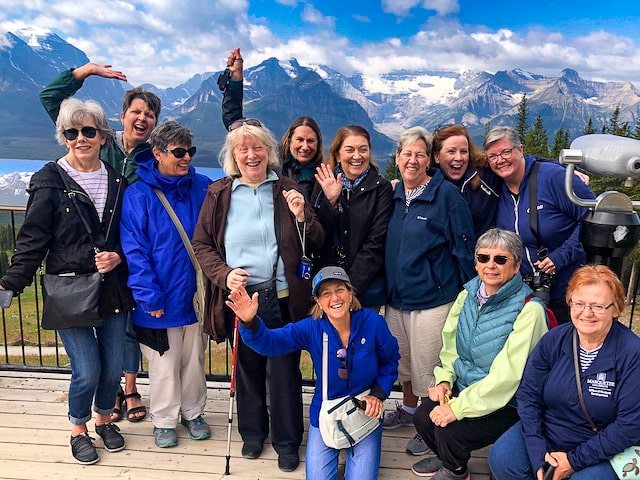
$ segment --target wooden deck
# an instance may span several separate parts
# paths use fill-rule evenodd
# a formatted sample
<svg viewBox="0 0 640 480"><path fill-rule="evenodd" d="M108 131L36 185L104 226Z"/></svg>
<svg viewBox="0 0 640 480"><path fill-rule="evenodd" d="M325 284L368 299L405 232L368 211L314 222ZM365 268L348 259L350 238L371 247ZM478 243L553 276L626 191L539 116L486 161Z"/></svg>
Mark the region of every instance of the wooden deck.
<svg viewBox="0 0 640 480"><path fill-rule="evenodd" d="M150 418L140 423L130 423L125 420L119 423L127 443L127 449L117 453L109 453L103 450L99 436L96 442L100 456L99 464L84 467L76 463L70 453L66 398L69 381L69 375L0 371L0 479L151 479L155 480L172 479L305 479L304 459L306 435L301 450L301 466L293 473L284 473L277 468L277 454L267 444L261 459L245 461L240 454L242 444L234 423L232 438L230 476L224 476L229 398L228 384L209 384L207 405L205 417L212 427L212 438L204 441L191 441L184 428L178 426L179 442L178 447L161 450L154 445ZM412 429L405 427L384 432L379 479L417 478L410 471L411 464L421 458L408 455L404 450L407 441L414 434ZM473 480L489 480L486 449L476 453L470 464ZM140 379L140 390L144 400L148 405L148 389L146 379ZM387 405L392 409L400 394L394 393ZM306 405L310 402L312 389L306 388L304 398ZM88 428L93 432L93 422Z"/></svg>

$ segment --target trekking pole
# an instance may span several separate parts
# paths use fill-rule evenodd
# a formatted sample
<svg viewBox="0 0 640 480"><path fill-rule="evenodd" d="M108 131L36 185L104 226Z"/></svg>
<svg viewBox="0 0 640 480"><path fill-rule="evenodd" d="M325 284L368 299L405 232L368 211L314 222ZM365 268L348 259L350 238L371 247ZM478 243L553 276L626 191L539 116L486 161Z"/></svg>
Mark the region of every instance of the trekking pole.
<svg viewBox="0 0 640 480"><path fill-rule="evenodd" d="M239 319L236 314L234 322L233 338L232 343L232 359L231 370L230 393L227 439L226 462L225 475L230 475L230 455L231 433L233 418L233 410L235 391L236 370L237 354L238 332L238 323Z"/></svg>

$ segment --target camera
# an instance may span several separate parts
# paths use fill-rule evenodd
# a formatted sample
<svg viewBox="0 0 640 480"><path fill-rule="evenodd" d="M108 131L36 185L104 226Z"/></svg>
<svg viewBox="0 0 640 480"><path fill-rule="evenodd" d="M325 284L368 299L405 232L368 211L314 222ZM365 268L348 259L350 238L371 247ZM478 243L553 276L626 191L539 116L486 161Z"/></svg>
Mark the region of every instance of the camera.
<svg viewBox="0 0 640 480"><path fill-rule="evenodd" d="M550 291L554 277L539 270L535 270L532 276L524 279L526 283L530 286L533 291L533 295L541 300L548 306L550 302ZM542 261L547 258L549 252L546 247L540 247L537 252L538 260Z"/></svg>
<svg viewBox="0 0 640 480"><path fill-rule="evenodd" d="M311 277L312 268L313 264L311 259L303 255L298 265L297 269L297 273L298 277L305 280L309 280Z"/></svg>

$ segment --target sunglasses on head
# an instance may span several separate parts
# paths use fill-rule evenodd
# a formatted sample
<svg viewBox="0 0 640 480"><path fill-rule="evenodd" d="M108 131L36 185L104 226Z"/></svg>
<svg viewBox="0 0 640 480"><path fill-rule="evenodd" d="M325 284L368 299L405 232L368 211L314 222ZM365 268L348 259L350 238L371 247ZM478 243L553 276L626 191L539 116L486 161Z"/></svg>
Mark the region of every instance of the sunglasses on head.
<svg viewBox="0 0 640 480"><path fill-rule="evenodd" d="M255 119L240 119L231 123L229 127L229 132L230 132L243 126L246 125L257 127L262 127L262 125L259 120Z"/></svg>
<svg viewBox="0 0 640 480"><path fill-rule="evenodd" d="M495 263L499 265L505 265L511 257L509 257L502 255L497 255L493 256L486 254L476 254L476 260L480 263L484 264L489 262L492 258Z"/></svg>
<svg viewBox="0 0 640 480"><path fill-rule="evenodd" d="M86 138L94 138L98 132L97 128L90 126L83 126L80 130L73 128L67 129L63 131L63 135L68 141L72 141L77 138L80 132Z"/></svg>
<svg viewBox="0 0 640 480"><path fill-rule="evenodd" d="M166 153L170 153L177 158L182 158L188 153L190 157L194 157L196 153L196 148L197 147L193 146L188 149L186 149L179 147L170 150L168 149L162 150Z"/></svg>
<svg viewBox="0 0 640 480"><path fill-rule="evenodd" d="M338 376L345 381L348 377L348 372L346 363L347 357L347 350L344 348L342 348L337 351L336 355L337 359L343 364L338 368Z"/></svg>

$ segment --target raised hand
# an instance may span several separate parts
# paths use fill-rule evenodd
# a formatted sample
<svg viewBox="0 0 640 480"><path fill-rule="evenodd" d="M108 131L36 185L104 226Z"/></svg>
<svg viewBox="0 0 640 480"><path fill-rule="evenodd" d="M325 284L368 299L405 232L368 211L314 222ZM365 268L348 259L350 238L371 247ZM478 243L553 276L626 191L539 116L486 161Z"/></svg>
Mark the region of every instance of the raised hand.
<svg viewBox="0 0 640 480"><path fill-rule="evenodd" d="M315 179L321 187L325 196L330 203L335 206L336 203L342 191L342 173L335 176L329 165L323 163L319 166L316 169Z"/></svg>
<svg viewBox="0 0 640 480"><path fill-rule="evenodd" d="M289 209L294 215L298 222L305 222L304 208L305 200L303 194L294 189L287 190L283 190L283 195L287 202Z"/></svg>
<svg viewBox="0 0 640 480"><path fill-rule="evenodd" d="M249 323L257 315L258 307L258 293L256 292L250 297L243 286L230 292L228 299L225 303L238 317L243 323Z"/></svg>
<svg viewBox="0 0 640 480"><path fill-rule="evenodd" d="M242 56L240 52L240 48L236 48L232 50L227 59L227 68L231 71L232 75L231 79L239 81L243 79L243 60Z"/></svg>
<svg viewBox="0 0 640 480"><path fill-rule="evenodd" d="M90 62L73 70L72 75L77 79L81 81L92 75L95 76L123 81L127 81L126 75L122 72L117 70L113 70L111 65L106 64L102 65Z"/></svg>

